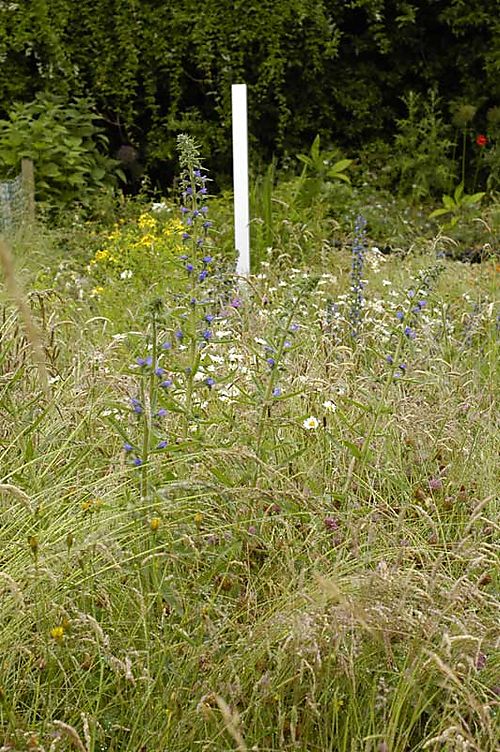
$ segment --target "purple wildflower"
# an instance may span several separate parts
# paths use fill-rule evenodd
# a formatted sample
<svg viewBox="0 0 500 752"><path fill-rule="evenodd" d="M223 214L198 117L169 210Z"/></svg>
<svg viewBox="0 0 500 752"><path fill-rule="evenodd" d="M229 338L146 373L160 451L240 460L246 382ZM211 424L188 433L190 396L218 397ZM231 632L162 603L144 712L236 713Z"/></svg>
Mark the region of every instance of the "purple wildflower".
<svg viewBox="0 0 500 752"><path fill-rule="evenodd" d="M332 531L337 530L339 527L339 523L336 519L331 516L328 516L324 518L324 524L327 530Z"/></svg>
<svg viewBox="0 0 500 752"><path fill-rule="evenodd" d="M152 364L152 356L148 356L146 357L140 357L136 358L136 362L139 366L144 367L153 365Z"/></svg>
<svg viewBox="0 0 500 752"><path fill-rule="evenodd" d="M143 409L139 401L135 398L131 398L130 401L131 406L133 410L136 414L142 414L143 410Z"/></svg>

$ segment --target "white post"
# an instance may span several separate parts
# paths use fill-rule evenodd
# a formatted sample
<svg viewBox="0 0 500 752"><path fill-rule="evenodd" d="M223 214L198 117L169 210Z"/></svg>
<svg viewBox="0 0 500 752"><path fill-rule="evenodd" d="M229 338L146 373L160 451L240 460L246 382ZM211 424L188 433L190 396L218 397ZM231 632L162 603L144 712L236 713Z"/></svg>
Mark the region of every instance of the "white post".
<svg viewBox="0 0 500 752"><path fill-rule="evenodd" d="M236 271L238 275L247 276L250 272L250 243L249 220L248 169L247 105L247 89L246 84L233 84L231 88L232 102L233 169L234 205L235 245L238 255Z"/></svg>

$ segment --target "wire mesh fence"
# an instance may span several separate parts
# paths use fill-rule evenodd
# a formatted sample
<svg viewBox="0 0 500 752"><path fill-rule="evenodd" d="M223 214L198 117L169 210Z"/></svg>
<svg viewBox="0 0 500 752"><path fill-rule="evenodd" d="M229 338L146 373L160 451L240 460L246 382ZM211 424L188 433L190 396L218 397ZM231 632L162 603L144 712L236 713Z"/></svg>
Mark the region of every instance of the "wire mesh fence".
<svg viewBox="0 0 500 752"><path fill-rule="evenodd" d="M15 178L7 180L0 181L0 233L6 234L15 231L27 221L33 219L34 213L34 190L33 167L31 160L23 159L22 163L21 172Z"/></svg>

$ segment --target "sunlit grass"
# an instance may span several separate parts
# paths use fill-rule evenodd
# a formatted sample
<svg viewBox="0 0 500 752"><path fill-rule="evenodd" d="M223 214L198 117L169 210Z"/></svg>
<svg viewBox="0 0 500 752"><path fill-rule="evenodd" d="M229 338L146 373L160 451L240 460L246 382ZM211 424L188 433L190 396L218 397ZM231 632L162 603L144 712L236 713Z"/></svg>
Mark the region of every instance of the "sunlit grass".
<svg viewBox="0 0 500 752"><path fill-rule="evenodd" d="M449 749L485 752L496 750L498 688L498 490L496 266L492 260L473 267L437 258L434 242L403 259L374 253L367 242L363 315L357 340L349 335L350 249L331 254L319 269L270 255L238 293L241 305L231 305L217 281L213 335L202 352L188 407L185 400L190 351L177 342L159 360L174 384L160 393L153 373L135 361L175 334L178 304L167 279L117 280L99 301L84 278L85 257L49 285L50 255L50 234L38 241L37 266L30 266L28 245L18 245L33 315L43 335L51 395L42 392L32 351L11 302L4 299L0 327L0 562L0 740L5 750L245 750L392 751ZM440 270L426 291L426 305L412 323L416 339L406 336L397 315L421 284L420 272L437 266ZM130 398L140 398L146 409L152 396L168 413L149 422L131 410ZM168 438L165 449L151 449L142 468L131 460L142 453L145 430ZM160 311L153 332L152 310Z"/></svg>

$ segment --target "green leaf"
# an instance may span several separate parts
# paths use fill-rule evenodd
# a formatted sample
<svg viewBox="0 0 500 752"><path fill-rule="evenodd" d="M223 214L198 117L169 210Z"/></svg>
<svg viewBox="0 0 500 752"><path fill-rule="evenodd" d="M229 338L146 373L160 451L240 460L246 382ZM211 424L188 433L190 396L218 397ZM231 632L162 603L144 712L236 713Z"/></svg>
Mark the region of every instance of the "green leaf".
<svg viewBox="0 0 500 752"><path fill-rule="evenodd" d="M469 204L479 203L486 194L485 192L480 192L473 194L466 197L468 205Z"/></svg>
<svg viewBox="0 0 500 752"><path fill-rule="evenodd" d="M329 175L335 173L337 173L346 169L352 164L353 160L351 159L342 159L337 162L332 166L328 172Z"/></svg>
<svg viewBox="0 0 500 752"><path fill-rule="evenodd" d="M93 179L97 181L102 180L102 179L106 174L106 170L103 168L98 166L93 169L92 169L90 174Z"/></svg>
<svg viewBox="0 0 500 752"><path fill-rule="evenodd" d="M345 446L356 459L361 459L363 456L361 449L355 444L347 440L341 440L341 444ZM367 453L366 457L370 457L369 453Z"/></svg>
<svg viewBox="0 0 500 752"><path fill-rule="evenodd" d="M454 193L454 197L456 204L460 203L460 198L462 197L464 190L464 185L462 181L456 188Z"/></svg>
<svg viewBox="0 0 500 752"><path fill-rule="evenodd" d="M315 138L311 147L310 153L313 160L313 161L317 161L319 157L320 143L320 138L319 133Z"/></svg>
<svg viewBox="0 0 500 752"><path fill-rule="evenodd" d="M429 218L434 218L440 216L445 215L450 213L450 210L443 208L439 208L441 209L434 210L430 215L429 213Z"/></svg>

